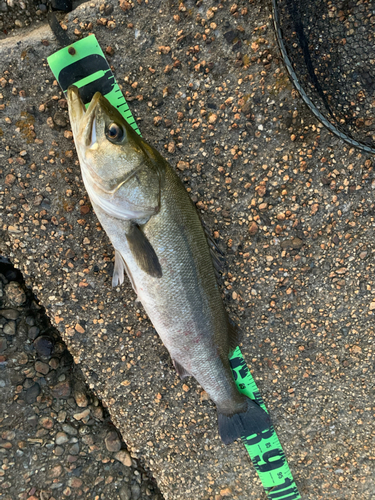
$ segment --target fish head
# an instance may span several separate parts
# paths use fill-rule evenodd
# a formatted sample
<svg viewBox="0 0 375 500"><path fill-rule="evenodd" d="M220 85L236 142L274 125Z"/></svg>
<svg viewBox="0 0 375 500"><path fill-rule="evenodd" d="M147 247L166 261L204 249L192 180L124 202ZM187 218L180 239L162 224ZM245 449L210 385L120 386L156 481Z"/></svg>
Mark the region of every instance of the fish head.
<svg viewBox="0 0 375 500"><path fill-rule="evenodd" d="M160 188L163 175L163 164L160 160L161 156L138 135L126 121L115 107L99 92L95 93L87 109L87 111L76 86L68 87L67 98L72 131L81 167L82 175L86 189L93 205L97 205L107 214L117 218L128 220L140 220L145 221L160 210Z"/></svg>

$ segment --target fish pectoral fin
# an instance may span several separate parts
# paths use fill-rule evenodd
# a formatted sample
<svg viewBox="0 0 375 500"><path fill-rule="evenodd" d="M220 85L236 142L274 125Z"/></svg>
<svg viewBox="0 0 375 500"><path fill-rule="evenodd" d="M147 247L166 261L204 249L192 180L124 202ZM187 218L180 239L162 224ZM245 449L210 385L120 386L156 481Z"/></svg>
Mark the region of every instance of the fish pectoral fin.
<svg viewBox="0 0 375 500"><path fill-rule="evenodd" d="M137 263L142 270L151 276L159 278L162 276L162 271L159 260L151 244L139 226L133 224L128 232L125 234L131 251Z"/></svg>
<svg viewBox="0 0 375 500"><path fill-rule="evenodd" d="M179 363L176 360L172 359L173 364L177 373L180 377L182 379L183 379L192 375Z"/></svg>
<svg viewBox="0 0 375 500"><path fill-rule="evenodd" d="M115 250L115 261L113 274L112 279L112 287L115 287L120 285L123 283L124 279L125 264L123 259L119 251Z"/></svg>

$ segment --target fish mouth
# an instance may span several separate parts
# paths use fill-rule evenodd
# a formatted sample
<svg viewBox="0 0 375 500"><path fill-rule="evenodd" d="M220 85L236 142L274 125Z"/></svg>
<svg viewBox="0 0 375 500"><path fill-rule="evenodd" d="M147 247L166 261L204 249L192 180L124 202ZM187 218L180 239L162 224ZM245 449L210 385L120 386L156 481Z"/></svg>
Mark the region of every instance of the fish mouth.
<svg viewBox="0 0 375 500"><path fill-rule="evenodd" d="M69 115L74 137L78 137L79 132L81 134L81 138L86 147L95 147L97 137L96 130L96 115L99 103L103 96L99 91L95 93L87 109L80 96L79 89L75 86L70 86L67 91L67 98L69 111Z"/></svg>
<svg viewBox="0 0 375 500"><path fill-rule="evenodd" d="M69 116L73 132L73 136L76 137L86 113L86 109L84 104L79 94L79 89L75 86L70 86L67 90L67 97Z"/></svg>

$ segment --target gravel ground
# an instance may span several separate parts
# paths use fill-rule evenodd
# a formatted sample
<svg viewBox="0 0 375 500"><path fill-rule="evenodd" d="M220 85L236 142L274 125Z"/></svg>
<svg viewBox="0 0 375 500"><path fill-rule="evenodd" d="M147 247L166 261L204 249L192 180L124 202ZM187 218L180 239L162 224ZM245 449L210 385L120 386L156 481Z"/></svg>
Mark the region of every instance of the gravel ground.
<svg viewBox="0 0 375 500"><path fill-rule="evenodd" d="M22 32L22 28L26 28L30 26L34 28L38 26L45 25L50 2L50 0L0 0L0 40L19 33ZM85 0L76 0L71 3L73 9L82 4ZM69 4L63 0L57 0L54 4L59 7Z"/></svg>
<svg viewBox="0 0 375 500"><path fill-rule="evenodd" d="M0 0L0 29L2 30L0 33L0 39L5 38L9 35L20 30L21 29L29 26L33 26L44 23L48 9L47 0L41 0L40 2L32 0Z"/></svg>
<svg viewBox="0 0 375 500"><path fill-rule="evenodd" d="M143 134L175 167L227 261L221 289L228 310L244 332L242 350L267 405L303 499L373 499L375 494L373 477L374 413L373 353L375 297L374 272L374 158L349 147L325 130L306 108L291 85L279 57L268 2L168 2L121 2L87 2L66 17L64 22L73 40L93 31L105 51ZM168 355L128 284L112 291L113 249L95 218L82 183L67 116L66 103L44 59L58 48L47 26L25 37L6 38L0 45L2 65L0 131L2 144L0 182L1 225L0 249L20 270L62 337L89 384L106 405L130 452L153 474L165 499L258 499L266 496L241 444L226 447L218 440L215 408L194 380L179 382Z"/></svg>
<svg viewBox="0 0 375 500"><path fill-rule="evenodd" d="M0 471L1 487L0 499L50 500L62 498L137 500L161 499L154 482L149 479L136 460L131 457L108 415L96 396L86 387L81 374L56 329L52 327L43 309L35 300L30 290L24 287L21 273L3 261L0 265L0 386L1 390L0 411L0 459L3 465Z"/></svg>

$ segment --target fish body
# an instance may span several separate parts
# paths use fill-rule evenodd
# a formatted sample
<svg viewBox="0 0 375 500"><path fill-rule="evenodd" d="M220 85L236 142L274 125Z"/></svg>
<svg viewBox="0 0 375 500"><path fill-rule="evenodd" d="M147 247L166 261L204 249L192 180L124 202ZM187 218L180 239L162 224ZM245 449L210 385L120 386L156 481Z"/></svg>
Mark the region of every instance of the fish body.
<svg viewBox="0 0 375 500"><path fill-rule="evenodd" d="M160 154L135 133L118 112L100 93L95 94L86 113L75 86L68 89L69 114L83 178L95 212L115 249L115 264L112 284L116 286L122 283L126 272L145 310L170 354L177 372L182 377L193 375L217 406L220 437L226 445L237 438L262 432L270 426L269 416L255 402L238 392L231 371L228 357L238 343L236 330L229 321L221 297L207 240L197 212L178 176Z"/></svg>

